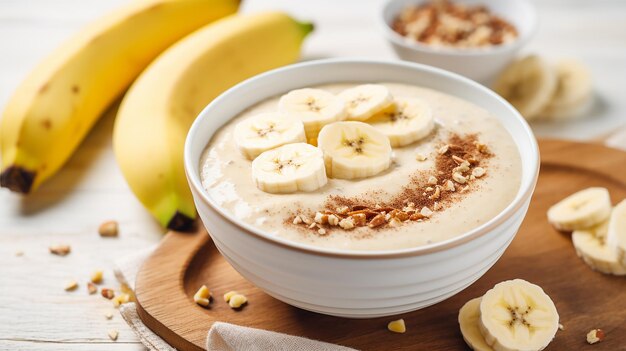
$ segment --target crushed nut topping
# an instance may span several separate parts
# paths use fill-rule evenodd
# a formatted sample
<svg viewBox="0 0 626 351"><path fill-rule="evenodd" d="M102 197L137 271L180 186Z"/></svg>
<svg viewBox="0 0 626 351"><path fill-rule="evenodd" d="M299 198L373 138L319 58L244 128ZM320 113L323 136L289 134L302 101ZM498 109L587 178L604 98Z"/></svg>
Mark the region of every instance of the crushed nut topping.
<svg viewBox="0 0 626 351"><path fill-rule="evenodd" d="M91 282L97 284L101 283L103 279L103 271L101 270L97 270L93 272L90 277Z"/></svg>
<svg viewBox="0 0 626 351"><path fill-rule="evenodd" d="M410 179L410 183L402 188L401 192L386 200L374 202L363 197L348 198L335 195L329 195L325 208L312 214L296 213L293 218L287 219L285 223L305 226L321 235L327 235L337 229L348 231L363 227L375 228L396 227L401 226L405 222L420 222L428 220L438 212L444 210L460 196L470 190L469 184L487 173L482 160L491 156L486 146L476 141L476 135L461 136L453 134L446 143L439 147L435 161L435 170L419 173ZM457 188L456 182L463 187Z"/></svg>
<svg viewBox="0 0 626 351"><path fill-rule="evenodd" d="M426 160L427 160L427 156L421 153L417 153L416 156L416 160L420 162L422 162Z"/></svg>
<svg viewBox="0 0 626 351"><path fill-rule="evenodd" d="M212 294L206 285L202 285L194 295L193 300L194 298L194 302L199 305L205 307L209 306Z"/></svg>
<svg viewBox="0 0 626 351"><path fill-rule="evenodd" d="M435 46L440 46L462 48L486 48L513 42L518 36L516 28L511 24L500 17L493 14L487 7L480 5L467 5L444 0L429 1L416 5L406 7L401 11L392 24L392 29L409 40Z"/></svg>
<svg viewBox="0 0 626 351"><path fill-rule="evenodd" d="M116 341L118 339L119 333L117 330L110 330L108 333L109 338L114 341Z"/></svg>
<svg viewBox="0 0 626 351"><path fill-rule="evenodd" d="M78 287L78 283L74 280L72 280L67 283L64 288L65 291L73 291L77 289Z"/></svg>

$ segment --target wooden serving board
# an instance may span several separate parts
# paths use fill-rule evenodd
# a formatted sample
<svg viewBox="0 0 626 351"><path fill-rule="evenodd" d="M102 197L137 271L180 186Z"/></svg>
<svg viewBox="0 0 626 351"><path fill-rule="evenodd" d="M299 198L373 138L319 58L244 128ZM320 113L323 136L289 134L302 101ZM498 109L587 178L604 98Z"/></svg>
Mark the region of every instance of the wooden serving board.
<svg viewBox="0 0 626 351"><path fill-rule="evenodd" d="M481 295L495 284L506 279L521 278L542 286L555 302L564 328L546 350L578 350L588 346L584 337L591 328L602 328L606 333L606 340L593 346L594 350L626 350L626 278L603 275L593 271L577 257L568 235L556 232L546 221L547 208L574 191L591 186L608 187L615 203L626 197L626 153L599 145L557 141L542 141L540 145L542 160L539 181L527 216L519 233L498 263L473 285L450 299L428 308L398 316L404 318L408 329L404 335L388 332L385 325L395 317L361 320L343 319L304 311L283 303L267 295L242 278L221 256L204 230L189 234L171 232L165 237L160 246L144 264L137 277L136 288L139 315L147 326L178 350L204 350L207 333L213 322L220 321L307 337L364 350L467 350L457 324L458 309L468 300ZM220 296L231 289L248 295L249 304L240 311L231 310ZM213 291L215 299L208 310L193 303L193 294L204 283Z"/></svg>

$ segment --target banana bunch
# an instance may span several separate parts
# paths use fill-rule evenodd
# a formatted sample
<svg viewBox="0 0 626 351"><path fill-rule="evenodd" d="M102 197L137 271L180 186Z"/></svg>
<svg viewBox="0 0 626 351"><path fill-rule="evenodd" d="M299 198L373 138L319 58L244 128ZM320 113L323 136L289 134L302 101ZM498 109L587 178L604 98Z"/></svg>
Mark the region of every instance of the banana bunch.
<svg viewBox="0 0 626 351"><path fill-rule="evenodd" d="M558 230L572 232L572 242L579 257L594 270L607 274L620 275L626 275L626 200L612 208L609 192L604 188L594 187L582 190L567 197L551 207L547 214L549 222Z"/></svg>
<svg viewBox="0 0 626 351"><path fill-rule="evenodd" d="M186 35L208 23L237 11L238 0L134 0L124 7L96 21L82 30L52 53L36 67L18 87L5 108L0 124L0 186L22 193L29 193L59 170L72 154L103 112L131 83L150 62L169 46Z"/></svg>
<svg viewBox="0 0 626 351"><path fill-rule="evenodd" d="M265 71L295 62L299 57L302 42L312 29L312 24L298 22L283 13L269 12L256 14L230 16L198 30L170 47L146 69L131 87L121 103L114 126L113 145L116 158L124 176L135 195L162 225L174 230L186 230L192 226L196 213L192 196L185 176L183 157L184 142L189 128L199 112L213 99L227 89L243 80ZM289 121L269 113L238 127L237 134L238 140L246 140L238 146L250 158L283 144L304 141L304 127L302 123Z"/></svg>
<svg viewBox="0 0 626 351"><path fill-rule="evenodd" d="M591 108L593 104L593 94L591 76L587 67L579 61L570 59L561 60L552 65L540 57L531 55L514 62L501 73L494 85L494 90L507 100L528 120L565 120L577 118L585 115Z"/></svg>
<svg viewBox="0 0 626 351"><path fill-rule="evenodd" d="M346 179L358 179L374 176L388 169L391 163L392 147L405 146L424 138L431 133L435 125L430 107L420 99L403 97L393 97L386 85L364 84L347 89L336 95L322 89L306 88L291 91L279 98L278 111L253 116L235 125L234 140L243 155L253 161L251 165L253 180L258 188L268 193L289 193L299 191L312 191L323 187L327 182L327 177Z"/></svg>
<svg viewBox="0 0 626 351"><path fill-rule="evenodd" d="M463 338L470 348L477 351L536 351L543 350L553 339L559 327L559 315L553 302L550 298L539 286L520 279L516 279L498 283L481 297L475 298L467 302L459 311L458 320Z"/></svg>

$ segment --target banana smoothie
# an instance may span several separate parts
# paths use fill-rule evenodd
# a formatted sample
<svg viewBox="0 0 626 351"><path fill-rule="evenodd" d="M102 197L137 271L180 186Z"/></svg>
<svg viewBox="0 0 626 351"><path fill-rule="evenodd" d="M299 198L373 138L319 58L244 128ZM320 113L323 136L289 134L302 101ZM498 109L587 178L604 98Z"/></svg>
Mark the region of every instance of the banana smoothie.
<svg viewBox="0 0 626 351"><path fill-rule="evenodd" d="M294 90L259 103L242 112L214 134L201 159L201 177L203 186L214 201L239 220L250 224L267 233L300 243L321 247L354 250L387 250L417 247L446 240L462 234L492 219L514 200L521 182L521 158L513 139L495 117L479 106L445 93L417 86L393 83L357 84L339 83Z"/></svg>

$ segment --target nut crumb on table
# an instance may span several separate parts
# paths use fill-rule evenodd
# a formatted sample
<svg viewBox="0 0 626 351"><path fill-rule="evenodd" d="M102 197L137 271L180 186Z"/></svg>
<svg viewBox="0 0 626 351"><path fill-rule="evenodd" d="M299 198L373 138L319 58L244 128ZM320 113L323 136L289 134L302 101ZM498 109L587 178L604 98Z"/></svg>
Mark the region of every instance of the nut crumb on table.
<svg viewBox="0 0 626 351"><path fill-rule="evenodd" d="M71 251L71 247L68 245L54 245L49 247L49 252L52 254L60 256L64 256L68 255Z"/></svg>
<svg viewBox="0 0 626 351"><path fill-rule="evenodd" d="M586 336L586 340L588 344L594 344L603 341L605 337L605 332L601 329L594 329L590 331L589 331Z"/></svg>

